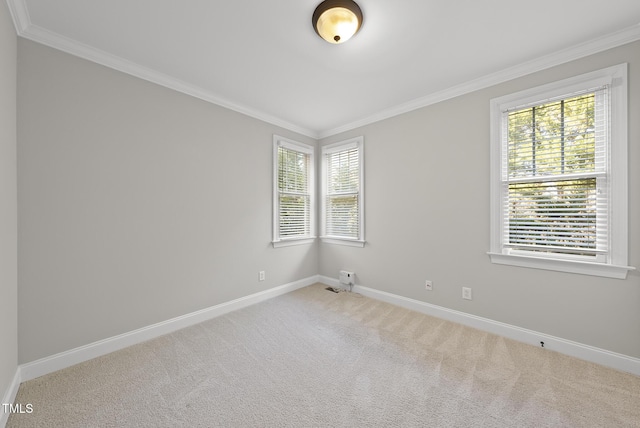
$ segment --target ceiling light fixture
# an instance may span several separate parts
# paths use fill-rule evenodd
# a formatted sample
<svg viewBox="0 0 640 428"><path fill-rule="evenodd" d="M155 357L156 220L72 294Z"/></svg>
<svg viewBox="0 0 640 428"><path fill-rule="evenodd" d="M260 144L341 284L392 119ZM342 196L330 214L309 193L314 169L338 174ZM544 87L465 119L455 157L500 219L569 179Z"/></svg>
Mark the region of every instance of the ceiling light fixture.
<svg viewBox="0 0 640 428"><path fill-rule="evenodd" d="M325 0L317 6L313 14L312 21L314 29L318 35L328 42L334 44L342 43L350 39L361 27L363 18L361 8L352 0Z"/></svg>

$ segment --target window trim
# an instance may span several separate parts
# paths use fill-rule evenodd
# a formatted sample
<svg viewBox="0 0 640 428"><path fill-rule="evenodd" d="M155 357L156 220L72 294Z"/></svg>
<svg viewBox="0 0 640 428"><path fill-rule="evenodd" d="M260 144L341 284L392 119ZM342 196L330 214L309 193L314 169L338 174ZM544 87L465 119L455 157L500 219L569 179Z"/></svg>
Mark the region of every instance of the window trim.
<svg viewBox="0 0 640 428"><path fill-rule="evenodd" d="M272 198L273 212L273 237L272 244L274 248L298 245L310 244L315 241L316 213L315 155L315 146L299 142L274 134L273 137L273 171L272 184L273 194ZM278 147L283 147L295 151L309 155L308 183L310 199L310 235L290 237L281 237L279 233L279 200L278 177Z"/></svg>
<svg viewBox="0 0 640 428"><path fill-rule="evenodd" d="M625 279L629 270L636 269L627 265L628 261L628 170L627 162L628 138L627 63L610 67L493 99L490 103L490 249L488 253L492 263L613 278ZM610 138L609 151L610 155L609 174L611 191L609 213L610 242L609 251L610 256L608 263L563 259L515 251L510 254L504 253L502 244L503 232L503 212L502 208L501 163L503 146L501 138L502 120L502 112L508 108L529 104L599 86L604 84L610 84Z"/></svg>
<svg viewBox="0 0 640 428"><path fill-rule="evenodd" d="M357 247L364 247L366 243L365 238L364 205L364 140L363 136L353 138L321 147L321 196L320 207L321 229L320 237L323 243L333 244ZM348 150L356 147L358 148L359 168L359 177L358 208L359 236L354 238L326 235L326 214L327 176L327 167L326 154Z"/></svg>

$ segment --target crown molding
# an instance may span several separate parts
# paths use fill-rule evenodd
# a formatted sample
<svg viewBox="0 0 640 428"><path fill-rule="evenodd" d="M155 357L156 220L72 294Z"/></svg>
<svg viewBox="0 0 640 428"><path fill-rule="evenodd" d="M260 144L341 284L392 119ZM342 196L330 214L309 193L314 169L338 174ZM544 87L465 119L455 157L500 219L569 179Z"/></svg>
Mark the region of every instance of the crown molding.
<svg viewBox="0 0 640 428"><path fill-rule="evenodd" d="M17 33L21 37L56 49L110 68L194 97L265 122L318 140L318 132L305 128L268 114L230 101L212 92L128 60L117 56L32 24L30 20L25 0L7 0Z"/></svg>
<svg viewBox="0 0 640 428"><path fill-rule="evenodd" d="M331 129L315 131L289 122L261 111L229 101L212 92L143 66L76 41L32 24L29 16L26 0L6 0L19 36L131 75L183 93L291 131L316 139L320 139L328 137L434 104L511 80L539 71L629 43L640 40L640 23L615 32L491 74L410 101L381 111L373 115Z"/></svg>
<svg viewBox="0 0 640 428"><path fill-rule="evenodd" d="M458 85L407 102L382 111L371 116L331 129L319 132L319 139L325 138L373 123L466 94L505 82L591 55L629 43L640 40L640 23L635 25L604 36L553 53Z"/></svg>
<svg viewBox="0 0 640 428"><path fill-rule="evenodd" d="M31 24L30 16L29 15L25 0L7 0L7 4L14 23L15 28L18 35L22 35Z"/></svg>

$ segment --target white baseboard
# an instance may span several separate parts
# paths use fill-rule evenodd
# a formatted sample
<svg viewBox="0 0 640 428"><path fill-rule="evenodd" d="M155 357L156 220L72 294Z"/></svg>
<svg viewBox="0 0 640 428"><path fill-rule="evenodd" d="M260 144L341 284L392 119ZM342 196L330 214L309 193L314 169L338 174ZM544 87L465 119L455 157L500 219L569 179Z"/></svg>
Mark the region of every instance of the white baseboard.
<svg viewBox="0 0 640 428"><path fill-rule="evenodd" d="M320 276L314 276L276 287L188 314L99 341L21 365L18 370L18 383L30 380L115 351L197 324L228 313L272 298L318 282Z"/></svg>
<svg viewBox="0 0 640 428"><path fill-rule="evenodd" d="M535 346L540 346L540 342L544 342L545 349L549 349L584 360L640 376L640 359L560 338L508 324L435 305L355 284L353 291L366 296L425 314L461 324ZM324 276L320 276L319 281L329 286L342 287L337 279Z"/></svg>
<svg viewBox="0 0 640 428"><path fill-rule="evenodd" d="M4 395L0 404L10 404L14 403L21 381L21 377L20 368L18 367L13 378L12 382L6 391ZM10 413L4 411L4 405L0 410L0 427L4 428L8 420Z"/></svg>
<svg viewBox="0 0 640 428"><path fill-rule="evenodd" d="M3 399L5 403L13 403L19 387L20 383L128 347L208 320L318 282L337 287L341 287L339 280L324 276L317 275L217 305L126 333L24 364L19 366L13 381ZM499 335L536 346L543 340L548 349L640 376L640 359L545 334L416 300L355 284L353 291L375 299ZM0 413L0 428L8 417Z"/></svg>

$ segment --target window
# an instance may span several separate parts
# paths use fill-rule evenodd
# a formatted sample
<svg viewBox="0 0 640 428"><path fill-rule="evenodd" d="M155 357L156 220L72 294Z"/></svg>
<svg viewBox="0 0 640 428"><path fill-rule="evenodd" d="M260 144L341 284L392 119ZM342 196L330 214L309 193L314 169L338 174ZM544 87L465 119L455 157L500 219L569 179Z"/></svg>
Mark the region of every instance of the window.
<svg viewBox="0 0 640 428"><path fill-rule="evenodd" d="M273 143L274 161L274 232L273 243L274 247L309 243L313 241L315 205L314 178L314 147L293 141L274 135Z"/></svg>
<svg viewBox="0 0 640 428"><path fill-rule="evenodd" d="M633 268L627 267L627 135L626 63L556 83L496 99L491 101L491 251L491 262L498 263L618 278L625 278L628 270Z"/></svg>
<svg viewBox="0 0 640 428"><path fill-rule="evenodd" d="M363 136L350 140L322 147L322 199L321 203L322 223L322 238L324 242L364 247L363 196Z"/></svg>

